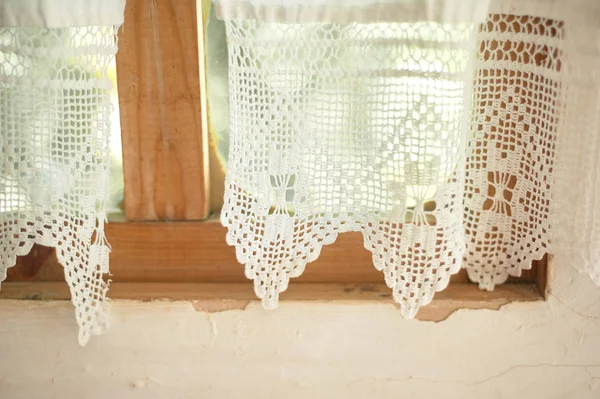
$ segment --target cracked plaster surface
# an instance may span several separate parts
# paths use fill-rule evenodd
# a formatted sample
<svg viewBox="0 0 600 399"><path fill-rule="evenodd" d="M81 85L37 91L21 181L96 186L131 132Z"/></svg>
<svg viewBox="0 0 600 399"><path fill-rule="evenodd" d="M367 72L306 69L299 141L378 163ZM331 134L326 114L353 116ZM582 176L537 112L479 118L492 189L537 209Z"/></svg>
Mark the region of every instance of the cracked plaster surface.
<svg viewBox="0 0 600 399"><path fill-rule="evenodd" d="M392 304L367 303L350 306L333 303L282 303L277 311L265 311L255 302L232 303L148 302L112 301L112 326L104 335L94 338L85 349L77 345L71 305L66 302L5 301L0 304L0 398L27 398L72 397L73 391L83 398L263 398L274 397L299 398L600 398L600 290L584 274L550 264L549 297L545 302L508 303L497 310L458 310L441 323L404 320Z"/></svg>

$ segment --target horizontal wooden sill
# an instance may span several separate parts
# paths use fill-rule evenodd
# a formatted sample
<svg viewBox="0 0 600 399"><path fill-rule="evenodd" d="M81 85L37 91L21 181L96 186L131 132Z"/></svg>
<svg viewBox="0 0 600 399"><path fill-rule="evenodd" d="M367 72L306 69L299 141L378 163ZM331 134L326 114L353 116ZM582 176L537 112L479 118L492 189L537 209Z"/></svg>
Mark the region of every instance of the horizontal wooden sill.
<svg viewBox="0 0 600 399"><path fill-rule="evenodd" d="M110 223L105 226L106 235L112 247L110 258L110 269L113 280L120 283L218 283L228 284L233 283L248 284L243 267L237 262L235 248L227 245L225 236L228 230L212 219L204 222L138 222ZM290 285L319 283L342 284L364 283L371 284L383 284L383 274L373 267L372 253L365 249L362 233L348 232L339 235L335 243L323 247L317 260L308 264L301 276L292 281ZM17 265L8 269L8 281L47 281L64 282L64 268L58 262L53 249L34 245L30 255L17 258ZM534 261L530 270L523 270L520 278L510 277L508 283L526 284L531 283L545 284L546 257L541 261ZM450 285L470 283L465 268L452 275Z"/></svg>
<svg viewBox="0 0 600 399"><path fill-rule="evenodd" d="M113 282L110 288L109 295L111 299L136 300L148 301L153 300L168 300L191 301L196 309L211 312L232 309L245 309L250 302L257 301L251 283L139 283ZM491 292L481 290L474 284L452 284L434 296L432 303L421 308L416 319L427 321L441 321L458 309L497 309L510 302L539 301L544 299L536 284L507 284L498 286ZM397 306L392 299L390 289L382 284L366 284L292 283L287 291L281 294L281 301L316 301L320 302L367 303L375 301ZM0 299L43 300L70 300L70 293L65 282L6 282L1 285Z"/></svg>

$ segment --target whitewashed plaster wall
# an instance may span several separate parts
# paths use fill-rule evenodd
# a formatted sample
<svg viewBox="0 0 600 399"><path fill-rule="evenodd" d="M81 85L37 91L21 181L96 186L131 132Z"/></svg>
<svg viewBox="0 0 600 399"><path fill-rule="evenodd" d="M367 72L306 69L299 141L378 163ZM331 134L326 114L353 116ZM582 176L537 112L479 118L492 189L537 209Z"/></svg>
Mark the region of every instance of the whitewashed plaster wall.
<svg viewBox="0 0 600 399"><path fill-rule="evenodd" d="M585 275L552 265L551 294L547 302L511 303L498 310L460 310L438 323L403 320L392 304L281 303L279 310L268 312L252 301L245 309L209 313L200 311L191 302L112 302L112 327L104 335L93 338L86 348L77 345L73 310L69 302L0 301L0 399L71 398L125 399L132 398L502 398L600 398L600 291Z"/></svg>

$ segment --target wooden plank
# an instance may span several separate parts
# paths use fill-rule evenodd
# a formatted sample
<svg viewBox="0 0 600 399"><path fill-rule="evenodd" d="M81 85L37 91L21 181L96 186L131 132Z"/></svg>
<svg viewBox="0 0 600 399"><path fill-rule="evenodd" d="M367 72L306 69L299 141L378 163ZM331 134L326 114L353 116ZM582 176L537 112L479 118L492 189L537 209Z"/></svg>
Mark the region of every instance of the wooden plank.
<svg viewBox="0 0 600 399"><path fill-rule="evenodd" d="M237 283L140 283L112 282L110 286L111 298L116 299L139 300L161 299L174 300L206 300L219 299L242 300L257 300L252 285ZM299 283L290 287L280 295L283 300L392 300L391 290L383 284ZM543 299L534 284L506 284L493 291L480 290L472 284L455 284L435 294L437 300L481 301L486 302L501 299L508 299L522 301ZM63 282L12 282L3 284L0 293L0 299L71 299L67 284Z"/></svg>
<svg viewBox="0 0 600 399"><path fill-rule="evenodd" d="M237 262L234 248L227 245L225 240L226 230L215 219L203 222L179 222L175 223L161 222L156 223L144 222L111 223L106 226L106 234L112 246L110 265L113 280L121 282L164 282L223 283L248 282L244 275L243 266ZM371 254L363 246L362 235L358 233L345 233L340 235L335 243L324 247L319 258L314 262L308 264L302 276L294 280L294 283L379 283L383 281L382 273L375 270L372 264ZM32 269L32 260L26 257L18 259L17 267L9 269L9 281L26 281L31 280L54 281L62 281L64 277L62 267L53 255L44 257L41 267L36 266L37 273L16 273L23 264L28 269ZM524 272L520 278L510 278L508 283L533 283L537 281L539 268L545 265L544 261L534 262L532 269ZM451 284L469 283L466 271L462 270L451 278Z"/></svg>
<svg viewBox="0 0 600 399"><path fill-rule="evenodd" d="M64 274L62 266L58 264L55 254L55 249L35 244L27 255L18 257L15 267L10 267L7 271L7 281L29 281L34 280L59 281L64 280Z"/></svg>
<svg viewBox="0 0 600 399"><path fill-rule="evenodd" d="M109 294L112 299L141 300L176 300L191 301L196 310L212 312L233 309L244 309L252 302L258 301L254 294L251 284L138 283L130 283L116 282L111 284ZM458 309L498 309L509 302L538 301L543 299L534 284L503 285L490 292L479 290L476 286L469 284L455 284L436 294L431 304L422 307L416 317L419 320L441 321ZM392 305L391 290L382 284L292 284L281 296L281 302L295 301L336 302L357 305L375 301ZM45 300L70 299L70 293L65 282L3 283L0 293L0 299Z"/></svg>
<svg viewBox="0 0 600 399"><path fill-rule="evenodd" d="M111 270L116 281L140 281L141 276L145 282L249 282L244 275L244 267L236 261L235 248L226 245L226 229L216 221L212 220L201 223L143 223L109 224L106 229L107 236L113 247L111 255ZM347 233L340 236L335 244L324 247L318 260L308 265L304 274L296 280L306 282L336 282L343 283L351 282L380 283L384 277L372 267L371 254L363 248L361 235L357 233Z"/></svg>
<svg viewBox="0 0 600 399"><path fill-rule="evenodd" d="M207 137L203 129L200 68L199 63L196 0L129 0L126 5L124 26L119 35L119 51L117 55L117 67L123 150L126 219L131 220L198 220L208 217L208 174Z"/></svg>

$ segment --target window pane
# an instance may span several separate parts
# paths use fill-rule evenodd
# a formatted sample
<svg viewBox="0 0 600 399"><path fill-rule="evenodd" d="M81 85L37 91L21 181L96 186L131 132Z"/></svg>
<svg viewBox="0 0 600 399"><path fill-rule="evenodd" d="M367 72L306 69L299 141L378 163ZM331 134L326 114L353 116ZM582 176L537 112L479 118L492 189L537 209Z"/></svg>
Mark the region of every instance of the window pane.
<svg viewBox="0 0 600 399"><path fill-rule="evenodd" d="M56 119L60 124L69 105L66 101L72 101L71 93L65 89L52 91L36 100L37 104L28 104L27 109L34 110L33 114L38 116L36 120L31 122L31 133L35 137L30 146L30 151L39 151L40 155L49 152L53 144L60 143L64 148L62 125L52 127L45 120ZM43 57L31 57L15 51L5 51L0 54L0 74L6 77L17 77L30 74L34 76L41 71L55 77L62 73L71 77L98 72L88 69L97 67L93 56L74 57L67 60L61 60L62 64L49 64L50 61ZM23 42L41 48L52 48L67 43L74 45L87 43L98 35L105 35L103 28L93 29L81 28L49 29L32 29L26 30L4 29L0 34L0 43L9 44L12 35L21 35ZM110 198L107 210L110 216L122 214L123 186L123 175L118 104L116 81L116 66L114 61L108 66L108 75L113 84L111 99L113 106L111 118L112 127L111 136L111 163ZM27 192L27 187L22 187L15 176L21 166L16 161L13 165L14 170L4 170L0 180L0 212L13 212L33 201L42 194ZM45 182L44 186L56 188L61 177L66 173L59 156L49 161L36 163L29 172L34 176L39 176L40 182L30 179L29 184L34 183L38 186ZM19 107L19 97L14 94L10 85L1 85L0 90L0 107ZM81 121L93 119L94 106L86 108L90 114L81 114ZM4 124L9 116L0 114L0 123L4 117ZM76 132L84 132L79 123Z"/></svg>
<svg viewBox="0 0 600 399"><path fill-rule="evenodd" d="M205 22L206 30L205 48L206 54L206 69L208 113L210 144L210 178L211 196L210 200L211 212L218 213L222 207L224 190L224 175L226 170L229 145L229 113L228 82L228 54L226 40L226 32L224 22L216 18L214 7L204 2L203 11L210 7L210 12Z"/></svg>
<svg viewBox="0 0 600 399"><path fill-rule="evenodd" d="M111 100L113 107L111 117L110 159L109 202L107 206L107 211L109 220L116 221L124 219L124 182L120 119L118 97L116 67L114 60L109 67L108 74L113 86L111 93Z"/></svg>
<svg viewBox="0 0 600 399"><path fill-rule="evenodd" d="M366 30L361 26L347 26L344 33L357 38L385 40L407 38L411 41L394 49L395 53L377 53L388 49L370 49L373 59L389 58L388 63L401 75L364 79L365 86L361 89L368 93L371 87L391 87L388 94L394 105L383 112L374 104L372 109L363 110L366 119L365 130L386 134L373 135L373 139L385 140L372 145L382 148L381 157L378 161L381 174L401 183L409 193L407 208L415 207L415 198L424 198L428 203L435 196L439 182L448 180L454 172L456 160L450 158L456 137L448 137L447 131L453 132L462 117L462 84L448 79L431 77L445 68L441 60L452 58L456 60L456 68L462 69L468 60L461 51L457 51L446 44L467 40L468 29L461 27L454 29L433 24L417 23L394 24L380 23ZM223 175L227 165L229 138L228 69L228 55L224 22L216 19L213 7L206 23L206 62L210 136L211 140L211 209L218 212L222 204ZM323 102L322 112L329 113L315 116L320 120L338 120L345 116L336 114L337 110L326 105L339 98L343 89L327 88L313 92L313 100ZM338 55L347 70L367 71L374 66L360 63L367 57L357 57L349 51ZM419 115L426 111L431 115L437 115L439 126L428 123ZM347 134L342 123L327 134L341 137ZM439 44L431 48L419 45L423 39ZM386 154L387 147L395 144L397 154ZM390 132L390 120L402 122ZM301 58L293 60L272 60L283 63L305 61ZM281 69L294 70L293 65L281 65ZM316 30L338 29L315 25ZM353 154L346 154L345 162L351 162ZM392 135L398 143L386 141ZM354 118L355 114L348 114L347 119ZM331 208L335 204L326 204L325 208ZM263 29L273 28L268 23ZM425 178L424 170L431 178ZM354 184L362 184L358 178Z"/></svg>

